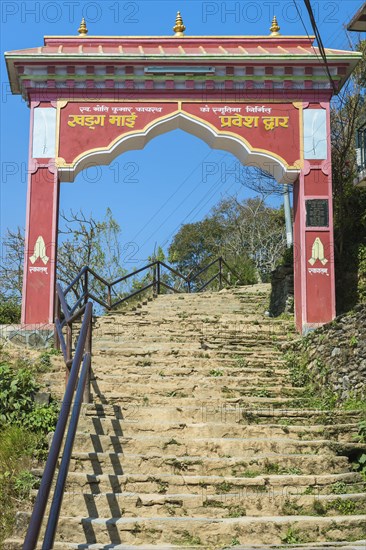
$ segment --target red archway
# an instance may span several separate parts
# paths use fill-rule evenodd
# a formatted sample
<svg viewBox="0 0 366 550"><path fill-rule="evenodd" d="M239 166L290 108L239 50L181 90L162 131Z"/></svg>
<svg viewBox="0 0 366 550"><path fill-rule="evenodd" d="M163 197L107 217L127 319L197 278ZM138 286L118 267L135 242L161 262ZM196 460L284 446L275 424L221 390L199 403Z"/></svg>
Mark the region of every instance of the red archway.
<svg viewBox="0 0 366 550"><path fill-rule="evenodd" d="M31 109L31 123L22 323L30 325L52 323L57 245L57 225L60 181L72 181L78 172L91 164L107 164L121 152L142 147L155 136L175 128L181 128L203 139L211 146L229 151L244 163L256 165L273 174L279 183L292 183L294 187L295 315L298 329L304 331L332 320L335 314L330 126L330 101L335 89L340 90L360 58L360 53L334 50L326 50L332 84L313 43L314 37L288 37L280 35L278 26L274 24L268 37L187 37L178 31L174 37L110 37L87 36L85 27L81 26L77 37L45 37L44 47L5 53L12 92L24 96Z"/></svg>

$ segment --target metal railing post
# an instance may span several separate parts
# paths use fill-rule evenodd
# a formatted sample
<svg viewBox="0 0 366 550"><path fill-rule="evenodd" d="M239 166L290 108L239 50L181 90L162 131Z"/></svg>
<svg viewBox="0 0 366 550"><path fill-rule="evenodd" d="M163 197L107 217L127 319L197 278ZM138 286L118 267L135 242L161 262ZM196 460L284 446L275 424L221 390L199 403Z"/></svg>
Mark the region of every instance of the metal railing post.
<svg viewBox="0 0 366 550"><path fill-rule="evenodd" d="M108 285L107 290L108 288L107 293L107 303L110 310L112 307L111 289L111 285Z"/></svg>
<svg viewBox="0 0 366 550"><path fill-rule="evenodd" d="M69 377L71 361L72 361L72 333L73 333L71 325L67 324L66 327L66 381L65 379L66 383L67 384Z"/></svg>
<svg viewBox="0 0 366 550"><path fill-rule="evenodd" d="M85 293L84 304L86 304L88 300L89 288L88 290L89 281L88 270L87 268L85 272L84 283Z"/></svg>
<svg viewBox="0 0 366 550"><path fill-rule="evenodd" d="M55 314L54 318L56 323L56 320L56 319L60 321L61 315L61 307L59 298L57 290L55 292ZM61 348L60 340L58 334L55 323L54 334L54 345L55 349L60 350Z"/></svg>
<svg viewBox="0 0 366 550"><path fill-rule="evenodd" d="M152 279L153 279L152 283L153 297L156 298L157 294L157 283L156 268L156 264L154 264L152 268Z"/></svg>
<svg viewBox="0 0 366 550"><path fill-rule="evenodd" d="M159 295L161 290L160 280L161 274L160 261L158 261L157 264L157 295Z"/></svg>
<svg viewBox="0 0 366 550"><path fill-rule="evenodd" d="M86 375L86 379L85 386L83 394L83 402L85 403L89 403L90 401L90 384L91 364L91 360L90 362L88 370L88 371ZM86 339L85 350L85 354L90 354L90 358L91 357L92 351L92 316L89 323Z"/></svg>
<svg viewBox="0 0 366 550"><path fill-rule="evenodd" d="M220 291L223 287L223 281L222 264L222 257L220 257L219 260L219 289Z"/></svg>

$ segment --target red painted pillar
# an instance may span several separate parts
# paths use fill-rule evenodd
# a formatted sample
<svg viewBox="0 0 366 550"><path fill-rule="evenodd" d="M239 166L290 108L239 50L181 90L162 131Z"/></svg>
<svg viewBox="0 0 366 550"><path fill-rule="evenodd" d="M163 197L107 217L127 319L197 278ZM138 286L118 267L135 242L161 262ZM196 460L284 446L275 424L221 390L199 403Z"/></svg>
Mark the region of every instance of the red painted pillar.
<svg viewBox="0 0 366 550"><path fill-rule="evenodd" d="M55 109L49 104L39 104L38 102L31 105L30 153L29 164L25 245L24 272L22 304L22 324L33 325L52 324L54 319L54 299L57 241L58 208L59 196L59 184L54 162L55 117L53 113ZM34 113L39 109L45 111Z"/></svg>
<svg viewBox="0 0 366 550"><path fill-rule="evenodd" d="M324 121L326 128L325 143L320 147L320 137L316 133L321 123L320 119L315 119L314 127L310 134L313 139L313 146L309 145L309 140L305 140L304 151L305 160L303 169L298 180L294 186L294 265L295 287L295 319L298 330L305 333L334 319L336 314L333 227L332 186L330 136L329 105L314 105L313 109L325 109ZM324 150L321 154L319 147ZM317 154L322 158L316 159ZM311 112L308 119L312 118Z"/></svg>

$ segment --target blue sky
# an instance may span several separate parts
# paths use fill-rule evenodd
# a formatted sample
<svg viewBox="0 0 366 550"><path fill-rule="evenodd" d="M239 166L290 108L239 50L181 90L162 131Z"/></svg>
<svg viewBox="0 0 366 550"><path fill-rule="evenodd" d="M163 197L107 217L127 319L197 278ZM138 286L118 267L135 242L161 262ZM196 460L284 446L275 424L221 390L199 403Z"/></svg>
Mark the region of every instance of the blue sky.
<svg viewBox="0 0 366 550"><path fill-rule="evenodd" d="M109 206L122 229L122 239L128 256L138 263L145 260L157 245L167 246L180 225L202 219L221 198L235 193L242 199L252 194L240 182L237 175L240 168L235 157L225 152L212 150L201 140L178 130L154 139L141 151L129 152L118 157L111 166L94 168L80 174L73 184L61 184L61 209L83 209L86 214L92 213L97 219L102 217ZM62 0L49 0L29 2L3 0L1 7L1 52L43 45L43 35L76 35L82 15L86 18L90 35L171 35L177 10L182 12L187 35L248 35L268 34L272 16L276 13L282 34L307 34L291 0L256 1L248 0L243 2L150 0L140 1L106 0L102 1ZM29 110L19 96L9 96L4 60L1 56L1 144L0 232L3 236L7 228L24 227L26 194L29 121ZM364 0L311 0L325 47L351 49L350 39L355 42L357 34L346 35L345 25L362 4ZM297 0L305 26L311 35L309 20L302 0ZM215 163L215 173L205 178L207 163ZM234 174L230 176L229 171L234 169Z"/></svg>

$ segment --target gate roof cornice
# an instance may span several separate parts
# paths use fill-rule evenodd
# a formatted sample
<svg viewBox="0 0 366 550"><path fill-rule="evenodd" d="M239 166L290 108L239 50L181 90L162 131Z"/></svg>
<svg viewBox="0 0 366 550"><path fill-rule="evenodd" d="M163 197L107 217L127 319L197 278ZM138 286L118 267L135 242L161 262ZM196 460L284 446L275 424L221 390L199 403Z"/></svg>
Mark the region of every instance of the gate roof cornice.
<svg viewBox="0 0 366 550"><path fill-rule="evenodd" d="M245 82L255 83L248 87L270 89L272 82L274 90L294 88L294 96L305 97L303 91L315 90L319 93L324 92L323 98L332 96L333 91L318 48L313 45L315 38L310 36L185 36L181 38L169 36L44 36L44 45L39 47L5 52L11 90L15 94L22 94L28 101L37 87L47 88L54 99L63 87L68 90L78 83L86 81L98 83L97 89L117 88L121 90L127 80L136 83L135 89L146 87L145 81L161 81L163 70L157 76L146 70L151 64L166 67L169 80L182 89L182 79L189 78L202 83L201 89L205 87L205 82L238 82L246 86ZM326 54L331 73L338 90L343 86L361 57L362 53L328 48ZM200 74L192 75L192 69L196 66L201 68ZM174 75L174 69L169 73L172 66L179 68L179 75Z"/></svg>

